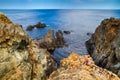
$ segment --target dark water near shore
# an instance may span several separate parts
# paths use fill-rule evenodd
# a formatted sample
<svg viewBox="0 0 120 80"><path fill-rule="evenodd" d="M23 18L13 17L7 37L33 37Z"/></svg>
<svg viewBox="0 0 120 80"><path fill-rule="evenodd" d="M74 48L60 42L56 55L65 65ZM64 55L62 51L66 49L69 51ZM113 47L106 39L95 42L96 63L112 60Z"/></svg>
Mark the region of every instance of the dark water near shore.
<svg viewBox="0 0 120 80"><path fill-rule="evenodd" d="M54 57L55 56L59 59L64 58L62 57L67 57L72 51L77 52L79 54L87 54L87 52L85 46L85 41L89 39L89 36L85 35L89 32L92 33L94 32L96 28L104 18L115 17L120 18L120 10L0 10L0 12L4 13L5 14L15 23L17 23L23 25L24 30L26 30L26 28L28 25L32 25L35 24L40 21L47 24L47 27L39 29L35 29L31 31L26 31L30 37L34 39L39 38L40 38L46 34L47 30L51 29L55 30L55 33L58 30L66 30L71 31L71 34L69 35L64 34L65 40L67 41L68 47L61 48L57 48L54 53Z"/></svg>

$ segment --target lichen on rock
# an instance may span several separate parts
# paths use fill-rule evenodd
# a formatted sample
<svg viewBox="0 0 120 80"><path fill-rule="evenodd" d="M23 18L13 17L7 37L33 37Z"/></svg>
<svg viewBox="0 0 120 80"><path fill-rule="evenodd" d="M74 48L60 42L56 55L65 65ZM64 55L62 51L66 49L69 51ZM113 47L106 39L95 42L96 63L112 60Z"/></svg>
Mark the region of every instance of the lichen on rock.
<svg viewBox="0 0 120 80"><path fill-rule="evenodd" d="M61 60L61 65L59 69L58 67L57 71L54 71L50 76L48 80L120 80L118 76L111 72L105 69L103 69L95 65L92 59L89 55L79 55L73 52L72 52L70 56L67 58L63 58L65 59Z"/></svg>
<svg viewBox="0 0 120 80"><path fill-rule="evenodd" d="M8 22L4 21L4 18L10 20L5 16L4 16L2 20L0 16L0 19L4 22L0 22L0 80L45 80L48 74L50 74L56 67L56 63L50 54L46 49L41 49L35 44L33 40L29 38L29 37L24 31L22 28L22 26L17 24L12 23L9 21ZM48 72L47 74L45 73ZM51 67L51 71L50 69Z"/></svg>

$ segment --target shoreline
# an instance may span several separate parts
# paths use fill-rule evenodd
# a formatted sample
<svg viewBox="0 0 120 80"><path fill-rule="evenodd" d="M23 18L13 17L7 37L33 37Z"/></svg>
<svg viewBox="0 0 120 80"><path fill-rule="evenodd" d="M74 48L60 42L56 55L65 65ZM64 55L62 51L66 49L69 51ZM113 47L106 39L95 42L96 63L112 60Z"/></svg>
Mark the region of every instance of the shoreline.
<svg viewBox="0 0 120 80"><path fill-rule="evenodd" d="M120 80L120 78L116 75L110 71L107 70L103 68L101 68L95 65L92 59L89 55L77 55L76 53L72 52L71 55L66 58L62 59L60 63L60 67L58 69L56 65L56 59L47 51L51 50L55 50L51 47L53 47L54 39L54 34L52 31L52 30L48 32L44 39L43 37L43 41L42 45L44 43L45 43L44 46L40 47L27 35L21 26L22 25L15 24L8 19L5 15L1 14L0 23L0 30L1 28L0 36L1 34L0 43L1 48L0 46L1 63L5 63L4 64L0 64L0 79L3 80L9 79L14 80L12 79L17 79L24 80L22 79L32 80L36 79L37 80L41 80L39 79L46 80L59 79L57 78L61 79L59 80L69 78L77 80L78 79L82 79L89 80L89 78L92 80L97 80L95 79L101 80L105 79L106 80L110 79L113 80ZM109 24L109 22L113 22L112 25L117 26L120 24L120 20L112 18L108 19L106 19L102 22L100 28L102 25L103 24ZM57 39L57 45L63 45L64 41L63 35L61 31L59 31L56 33L56 37L55 42ZM64 72L65 71L66 72L65 76L61 77L58 77L63 75L65 75L60 72ZM71 75L73 74L69 72L74 72L74 77ZM48 42L51 42L52 42L49 47ZM80 73L80 75L79 76L76 72ZM86 73L82 75L81 74L81 73ZM97 32L99 30L96 30L96 34ZM57 74L57 76L56 73L60 73L61 74ZM113 33L115 31L113 30L112 30ZM112 35L113 37L116 35ZM46 42L44 42L44 41L48 41ZM55 73L56 76L55 76L54 76ZM69 76L69 77L67 76L68 74ZM110 27L112 26L107 26ZM111 28L110 31L111 32ZM46 43L46 47L45 45Z"/></svg>

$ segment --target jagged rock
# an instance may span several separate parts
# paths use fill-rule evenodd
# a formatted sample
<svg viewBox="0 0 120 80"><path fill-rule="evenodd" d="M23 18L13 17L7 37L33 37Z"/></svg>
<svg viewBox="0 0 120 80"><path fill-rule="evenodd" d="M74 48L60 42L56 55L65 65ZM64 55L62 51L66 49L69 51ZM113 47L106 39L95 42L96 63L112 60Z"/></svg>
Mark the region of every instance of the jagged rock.
<svg viewBox="0 0 120 80"><path fill-rule="evenodd" d="M35 25L33 25L37 28L42 28L46 27L46 24L39 22Z"/></svg>
<svg viewBox="0 0 120 80"><path fill-rule="evenodd" d="M64 31L65 34L70 34L70 31Z"/></svg>
<svg viewBox="0 0 120 80"><path fill-rule="evenodd" d="M111 18L109 19L104 19L98 27L95 32L90 39L86 42L86 46L89 53L92 57L96 64L100 66L108 69L114 72L120 76L119 72L120 70L120 64L119 66L120 60L120 19Z"/></svg>
<svg viewBox="0 0 120 80"><path fill-rule="evenodd" d="M0 13L0 23L13 23L10 21L11 20L7 18L4 14Z"/></svg>
<svg viewBox="0 0 120 80"><path fill-rule="evenodd" d="M30 31L34 29L35 28L42 28L46 27L46 24L39 22L35 25L30 25L25 29L28 31Z"/></svg>
<svg viewBox="0 0 120 80"><path fill-rule="evenodd" d="M63 47L65 44L65 42L62 31L60 30L59 29L57 33L56 31L56 43L57 47Z"/></svg>
<svg viewBox="0 0 120 80"><path fill-rule="evenodd" d="M46 37L40 38L42 39L35 40L36 44L41 48L47 48L48 51L53 51L56 47L55 41L54 30L48 30L48 31L45 36Z"/></svg>
<svg viewBox="0 0 120 80"><path fill-rule="evenodd" d="M63 58L65 59L61 60L61 65L59 69L58 67L57 71L54 71L50 76L48 80L120 80L118 76L111 72L106 70L107 69L103 69L95 65L92 59L89 55L77 55L76 53L72 52L72 54L67 58Z"/></svg>
<svg viewBox="0 0 120 80"><path fill-rule="evenodd" d="M59 29L57 33L56 31L56 39L54 35L54 30L48 30L48 31L45 36L46 37L40 38L42 39L35 40L36 44L41 48L47 48L48 51L54 51L56 47L63 47L65 44L65 42L62 31L60 30Z"/></svg>
<svg viewBox="0 0 120 80"><path fill-rule="evenodd" d="M46 49L39 49L37 45L33 42L33 40L28 37L28 36L24 31L20 25L11 23L0 23L0 80L44 80L48 74L49 75L55 68L56 70L56 63L50 54ZM49 73L46 73L47 72Z"/></svg>

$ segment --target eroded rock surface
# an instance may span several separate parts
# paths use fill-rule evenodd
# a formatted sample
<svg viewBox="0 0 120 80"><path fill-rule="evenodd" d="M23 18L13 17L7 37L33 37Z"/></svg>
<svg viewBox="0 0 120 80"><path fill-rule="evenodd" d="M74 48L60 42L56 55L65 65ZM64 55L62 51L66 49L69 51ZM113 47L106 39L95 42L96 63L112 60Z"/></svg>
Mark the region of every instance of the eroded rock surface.
<svg viewBox="0 0 120 80"><path fill-rule="evenodd" d="M0 80L45 80L48 74L49 75L55 68L56 70L56 63L50 54L46 49L42 49L38 48L38 47L28 36L23 30L21 26L22 25L14 24L9 21L6 22L6 17L9 20L5 15L5 19L2 19L2 22L0 22ZM4 18L3 16L2 18Z"/></svg>
<svg viewBox="0 0 120 80"><path fill-rule="evenodd" d="M11 20L4 15L5 14L0 13L0 23L12 23L12 21L9 21Z"/></svg>
<svg viewBox="0 0 120 80"><path fill-rule="evenodd" d="M109 19L104 19L98 27L95 32L90 39L86 42L86 46L89 53L92 57L96 64L103 67L108 69L114 72L120 76L120 19L111 18Z"/></svg>
<svg viewBox="0 0 120 80"><path fill-rule="evenodd" d="M37 40L35 40L36 44L41 48L47 48L48 51L54 51L56 47L61 47L65 46L65 42L62 31L60 30L59 29L57 33L56 31L56 38L54 35L54 30L48 30L48 31L45 36L46 37L41 38Z"/></svg>
<svg viewBox="0 0 120 80"><path fill-rule="evenodd" d="M57 47L61 47L65 46L65 42L62 31L60 30L59 29L57 33L56 31L56 43Z"/></svg>
<svg viewBox="0 0 120 80"><path fill-rule="evenodd" d="M61 60L61 67L55 71L51 74L48 80L120 80L118 76L111 72L106 70L107 69L103 69L95 65L92 59L89 55L77 55L77 54L73 52L68 58L63 58L65 59Z"/></svg>

